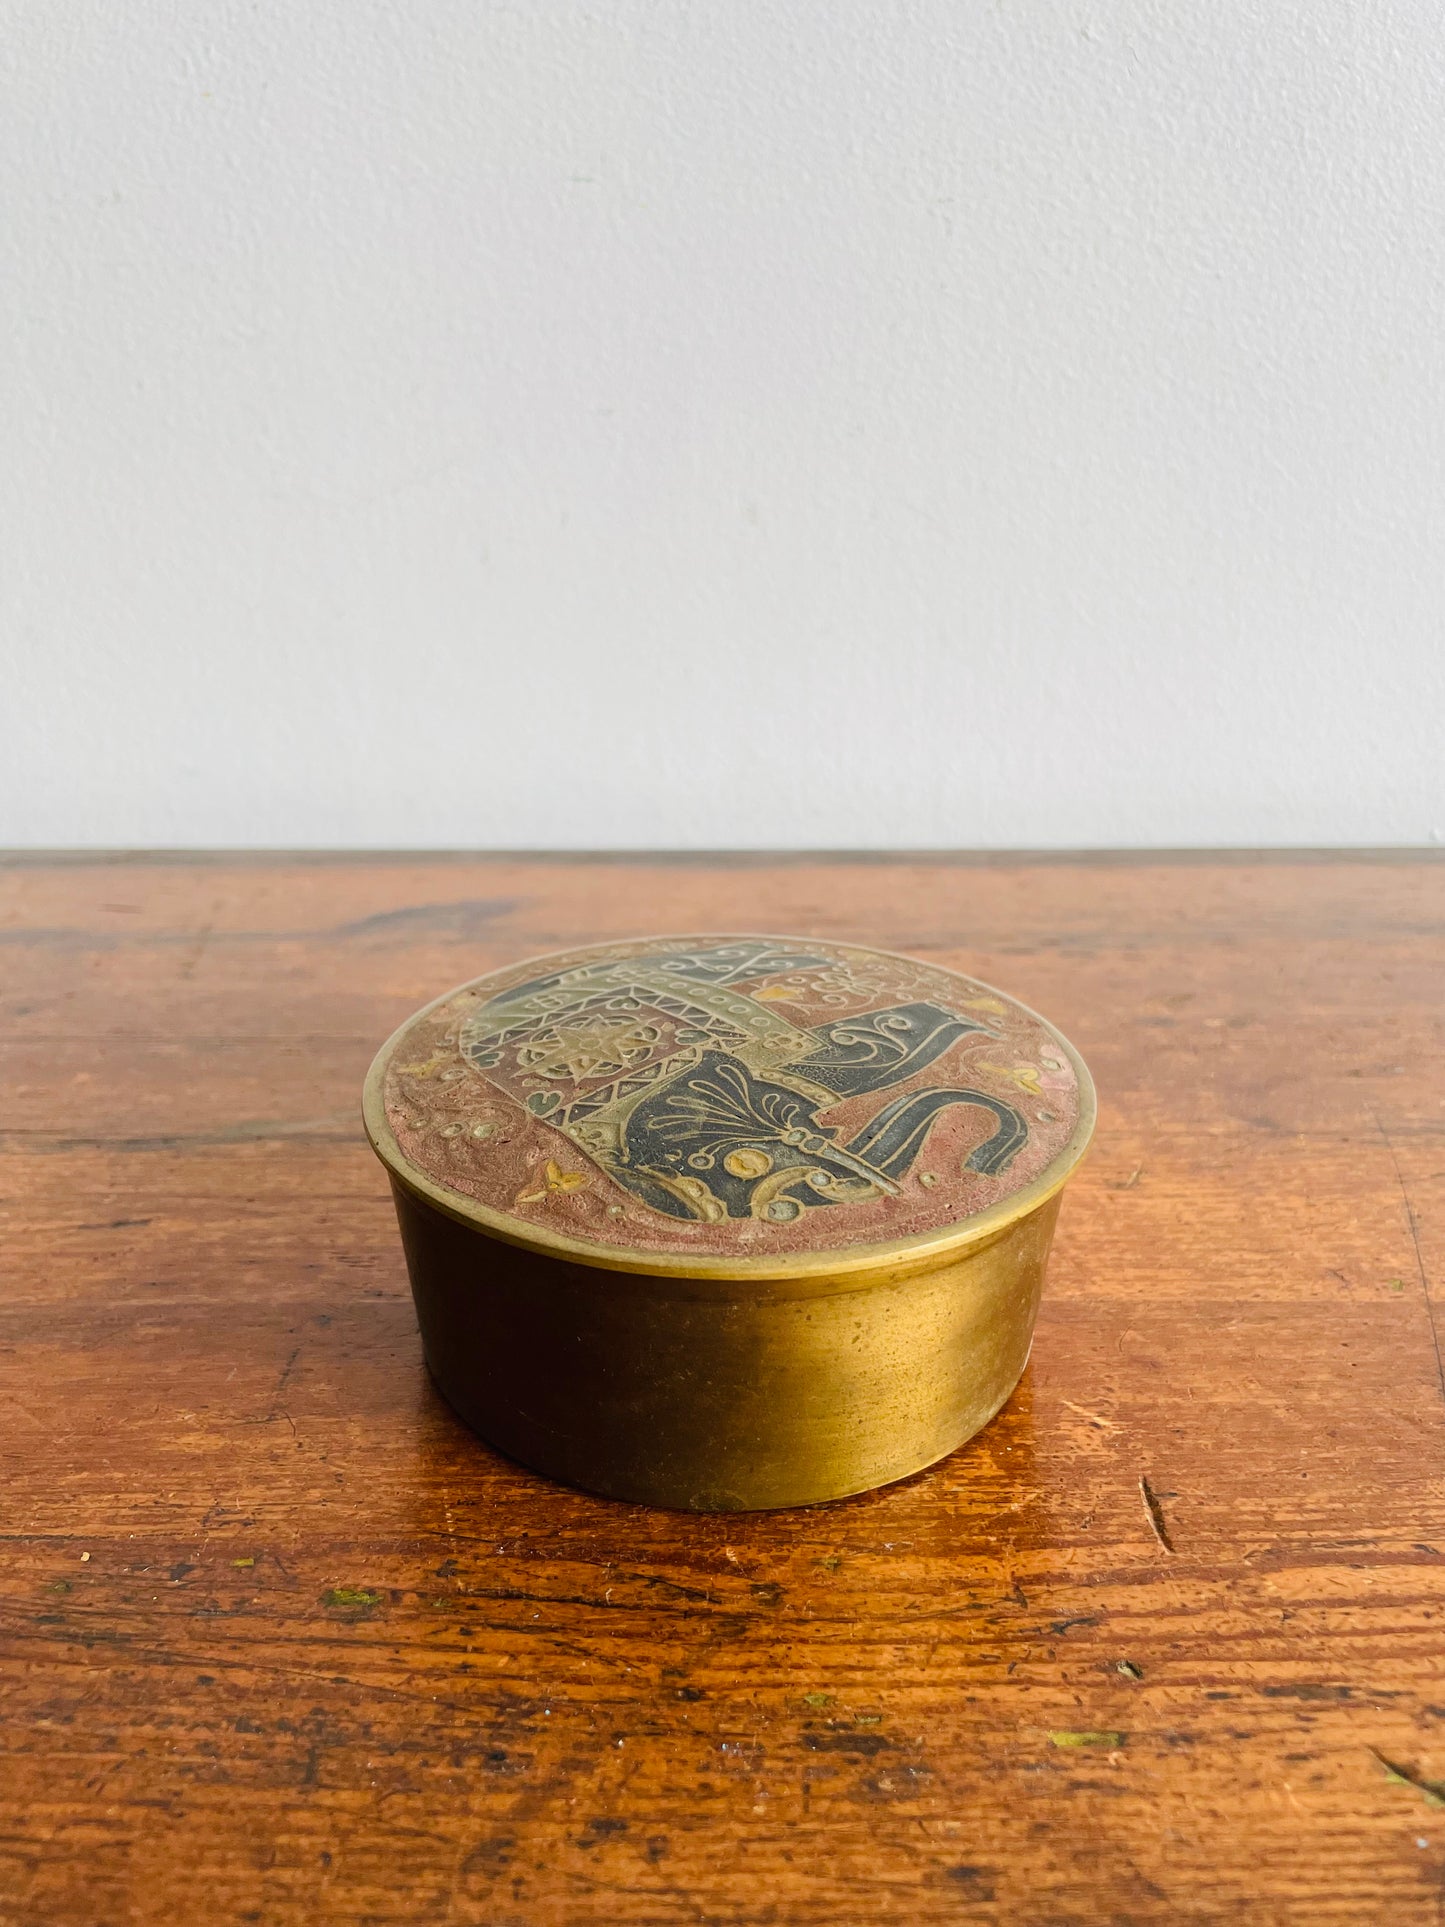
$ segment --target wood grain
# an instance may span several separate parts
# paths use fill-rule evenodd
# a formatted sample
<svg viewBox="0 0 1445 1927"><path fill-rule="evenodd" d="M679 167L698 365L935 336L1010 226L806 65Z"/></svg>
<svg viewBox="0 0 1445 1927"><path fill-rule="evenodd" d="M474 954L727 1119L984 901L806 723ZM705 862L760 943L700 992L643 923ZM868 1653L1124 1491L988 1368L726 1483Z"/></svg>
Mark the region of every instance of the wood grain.
<svg viewBox="0 0 1445 1927"><path fill-rule="evenodd" d="M0 1924L10 1927L336 1923L449 1927L1200 1922L1445 1922L1445 1811L1380 1763L1445 1782L1445 1385L1431 1284L1445 1275L1445 865L1425 857L1387 860L537 859L19 859L0 871L0 1365L5 1476L0 1534ZM808 932L917 952L998 983L1055 1019L1091 1061L1103 1102L1097 1149L1069 1192L1031 1368L1010 1407L979 1439L932 1472L861 1500L783 1514L707 1519L619 1506L562 1491L502 1461L456 1423L425 1381L389 1198L357 1125L358 1087L374 1047L418 1003L485 968L572 942L686 928ZM1155 1493L1172 1554L1152 1528L1139 1481Z"/></svg>

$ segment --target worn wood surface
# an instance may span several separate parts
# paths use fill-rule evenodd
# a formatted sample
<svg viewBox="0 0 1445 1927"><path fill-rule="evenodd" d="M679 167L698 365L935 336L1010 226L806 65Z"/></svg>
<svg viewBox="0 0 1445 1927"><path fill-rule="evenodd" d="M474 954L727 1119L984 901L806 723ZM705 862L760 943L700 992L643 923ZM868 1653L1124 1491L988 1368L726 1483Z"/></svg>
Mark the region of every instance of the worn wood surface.
<svg viewBox="0 0 1445 1927"><path fill-rule="evenodd" d="M1416 859L1115 861L294 859L16 861L0 871L3 1537L0 1541L0 1921L7 1927L643 1924L1302 1922L1438 1927L1445 1918L1445 1811L1380 1763L1445 1782L1445 1400L1429 1291L1445 1272L1445 864ZM674 1516L569 1494L503 1462L456 1423L425 1381L386 1185L358 1130L357 1092L372 1050L411 1008L460 979L537 950L659 928L809 931L908 950L992 979L1053 1017L1091 1060L1103 1101L1096 1151L1069 1193L1030 1372L1004 1415L940 1468L865 1499L779 1515ZM1147 1478L1172 1553L1145 1512Z"/></svg>

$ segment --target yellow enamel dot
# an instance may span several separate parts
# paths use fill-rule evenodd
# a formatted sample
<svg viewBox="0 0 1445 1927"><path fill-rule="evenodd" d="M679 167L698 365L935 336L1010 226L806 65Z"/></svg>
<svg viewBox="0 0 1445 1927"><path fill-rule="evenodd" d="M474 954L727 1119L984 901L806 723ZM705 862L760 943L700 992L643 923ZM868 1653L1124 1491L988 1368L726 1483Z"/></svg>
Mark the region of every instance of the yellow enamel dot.
<svg viewBox="0 0 1445 1927"><path fill-rule="evenodd" d="M764 1176L772 1169L772 1158L765 1152L757 1148L749 1147L736 1150L726 1155L723 1160L724 1169L731 1175L740 1179L748 1180Z"/></svg>

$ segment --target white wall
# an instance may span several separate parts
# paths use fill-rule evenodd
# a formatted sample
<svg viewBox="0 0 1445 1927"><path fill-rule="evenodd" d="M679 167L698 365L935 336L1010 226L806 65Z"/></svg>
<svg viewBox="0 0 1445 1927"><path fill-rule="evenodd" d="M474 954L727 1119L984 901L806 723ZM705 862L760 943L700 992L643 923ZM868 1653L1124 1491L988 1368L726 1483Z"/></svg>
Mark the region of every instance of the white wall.
<svg viewBox="0 0 1445 1927"><path fill-rule="evenodd" d="M1347 0L1122 0L591 0L197 0L15 0L0 40L5 332L0 381L4 698L0 841L23 844L1052 845L1445 841L1445 62L1438 8Z"/></svg>

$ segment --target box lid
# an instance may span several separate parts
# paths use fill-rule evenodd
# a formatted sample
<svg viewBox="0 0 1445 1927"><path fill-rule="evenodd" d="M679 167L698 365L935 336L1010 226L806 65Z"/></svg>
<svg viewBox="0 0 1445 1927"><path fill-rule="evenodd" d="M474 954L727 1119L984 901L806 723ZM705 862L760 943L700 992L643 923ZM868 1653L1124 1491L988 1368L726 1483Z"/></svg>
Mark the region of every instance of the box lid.
<svg viewBox="0 0 1445 1927"><path fill-rule="evenodd" d="M398 1181L453 1216L509 1243L606 1268L678 1276L833 1274L934 1255L988 1237L1059 1189L1084 1152L1094 1121L1093 1085L1077 1052L1042 1018L991 987L931 963L829 940L751 935L663 936L583 947L506 967L449 993L412 1017L379 1052L366 1086L365 1119L372 1144Z"/></svg>

